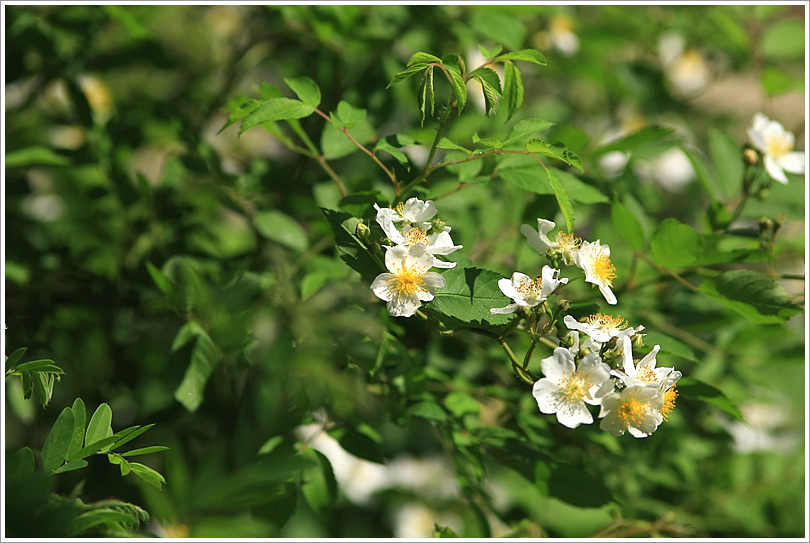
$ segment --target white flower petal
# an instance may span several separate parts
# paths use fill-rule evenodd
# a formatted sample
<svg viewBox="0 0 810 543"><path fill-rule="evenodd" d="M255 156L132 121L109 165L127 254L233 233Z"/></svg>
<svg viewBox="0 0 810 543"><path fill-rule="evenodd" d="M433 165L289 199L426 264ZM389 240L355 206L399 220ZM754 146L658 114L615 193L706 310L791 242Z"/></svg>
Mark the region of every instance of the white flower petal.
<svg viewBox="0 0 810 543"><path fill-rule="evenodd" d="M791 173L798 174L805 174L805 152L789 152L778 159L779 165L785 170Z"/></svg>
<svg viewBox="0 0 810 543"><path fill-rule="evenodd" d="M381 299L387 302L391 300L394 294L390 287L390 282L396 278L395 274L387 273L382 273L376 277L371 286L371 288L375 295Z"/></svg>
<svg viewBox="0 0 810 543"><path fill-rule="evenodd" d="M491 314L510 314L515 312L519 306L515 303L501 308L491 308L490 310Z"/></svg>
<svg viewBox="0 0 810 543"><path fill-rule="evenodd" d="M410 296L396 295L387 304L388 313L392 316L410 317L416 312L421 305L421 303L416 296Z"/></svg>
<svg viewBox="0 0 810 543"><path fill-rule="evenodd" d="M783 184L787 184L788 180L784 173L781 165L773 156L766 154L763 160L766 170L771 177L775 180Z"/></svg>
<svg viewBox="0 0 810 543"><path fill-rule="evenodd" d="M506 278L498 280L498 285L503 294L508 297L514 300L518 299L522 299L521 294L517 291L513 285L513 282Z"/></svg>
<svg viewBox="0 0 810 543"><path fill-rule="evenodd" d="M436 214L437 212L434 202L431 200L424 202L415 197L411 197L404 205L402 215L405 219L413 223L430 221Z"/></svg>
<svg viewBox="0 0 810 543"><path fill-rule="evenodd" d="M557 406L556 394L559 390L559 388L555 382L548 378L543 378L534 383L532 393L536 401L541 412L547 414L552 414L556 412Z"/></svg>
<svg viewBox="0 0 810 543"><path fill-rule="evenodd" d="M569 428L575 428L582 424L590 424L594 421L592 415L582 402L575 404L566 404L557 409L556 415L558 422Z"/></svg>
<svg viewBox="0 0 810 543"><path fill-rule="evenodd" d="M541 361L541 368L544 375L557 383L562 378L564 373L573 374L575 370L574 358L571 352L565 348L557 347L551 356L546 358Z"/></svg>
<svg viewBox="0 0 810 543"><path fill-rule="evenodd" d="M608 304L613 305L617 305L617 300L615 296L610 287L600 282L598 285L600 291L605 298Z"/></svg>

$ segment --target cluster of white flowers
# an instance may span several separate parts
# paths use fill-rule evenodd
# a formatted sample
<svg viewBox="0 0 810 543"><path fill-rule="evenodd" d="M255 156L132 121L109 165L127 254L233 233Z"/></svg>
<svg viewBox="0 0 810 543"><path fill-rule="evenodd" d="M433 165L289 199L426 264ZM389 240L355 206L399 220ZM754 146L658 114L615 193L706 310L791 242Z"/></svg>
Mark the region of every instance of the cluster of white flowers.
<svg viewBox="0 0 810 543"><path fill-rule="evenodd" d="M644 327L625 329L626 323L623 319L597 314L587 318L585 323L578 322L569 316L564 319L570 329L585 333L589 337L582 345L590 344L594 349L581 347L578 339L570 348L558 347L551 356L541 361L541 368L545 377L535 382L532 392L542 413L556 415L558 421L566 427L575 428L581 424L590 424L595 420L585 404L600 406L600 428L617 438L627 432L637 438L647 437L654 432L672 410L677 393L675 385L683 374L671 367L656 368L659 345L636 363L633 358L631 337ZM612 368L603 361L602 354L621 353L622 370ZM608 348L610 340L615 340L615 347Z"/></svg>
<svg viewBox="0 0 810 543"><path fill-rule="evenodd" d="M593 423L593 416L585 404L600 406L601 428L617 437L627 432L637 438L648 436L662 423L673 408L677 393L675 386L682 373L671 368L656 368L658 345L637 363L633 359L633 337L638 337L644 326L630 328L623 318L598 313L585 318L581 323L568 314L562 320L571 331L566 336L569 347L557 347L552 355L542 360L541 367L544 377L534 383L532 392L542 413L555 414L560 423L570 428ZM611 288L616 274L610 259L610 248L599 241L587 242L559 230L553 242L547 235L556 227L554 222L539 218L536 232L530 225L523 225L521 231L531 246L554 262L576 265L584 271L586 282L596 285L608 303L615 306L617 300ZM515 302L505 307L491 309L491 314L504 314L536 307L545 302L560 284L568 284L568 278L559 278L560 270L545 265L540 278L534 280L522 273L516 271L510 279L499 280L500 291ZM603 357L623 362L621 368L612 369Z"/></svg>
<svg viewBox="0 0 810 543"><path fill-rule="evenodd" d="M422 201L414 197L394 208L381 208L375 204L377 212L376 220L388 238L394 245L386 245L385 264L390 273L381 273L372 283L371 288L376 296L387 302L389 315L409 317L416 313L422 303L434 299L436 289L445 287L445 278L429 269L433 267L442 268L452 268L457 264L441 260L435 255L448 255L463 246L454 244L450 236L450 229L440 221L433 221L437 211L433 201Z"/></svg>

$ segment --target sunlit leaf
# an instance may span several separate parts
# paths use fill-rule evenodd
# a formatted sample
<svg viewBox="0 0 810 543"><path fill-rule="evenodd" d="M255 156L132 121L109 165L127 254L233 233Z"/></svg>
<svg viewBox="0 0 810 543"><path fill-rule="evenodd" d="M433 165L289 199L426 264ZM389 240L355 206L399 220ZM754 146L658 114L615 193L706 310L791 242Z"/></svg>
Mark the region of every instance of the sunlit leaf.
<svg viewBox="0 0 810 543"><path fill-rule="evenodd" d="M284 78L284 80L287 84L296 94L302 102L314 108L320 104L321 98L321 92L315 81L308 77L304 76L298 76L300 77Z"/></svg>
<svg viewBox="0 0 810 543"><path fill-rule="evenodd" d="M56 420L43 446L42 452L43 468L47 471L52 471L61 466L67 457L68 451L71 445L71 441L74 429L74 416L71 408L65 408Z"/></svg>

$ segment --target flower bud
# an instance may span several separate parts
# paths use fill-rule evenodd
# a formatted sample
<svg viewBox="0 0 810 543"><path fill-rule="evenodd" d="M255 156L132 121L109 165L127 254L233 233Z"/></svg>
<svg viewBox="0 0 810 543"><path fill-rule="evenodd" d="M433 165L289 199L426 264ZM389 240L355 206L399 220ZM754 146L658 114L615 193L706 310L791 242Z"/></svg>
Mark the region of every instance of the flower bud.
<svg viewBox="0 0 810 543"><path fill-rule="evenodd" d="M574 336L579 334L575 331L571 331L563 336L560 341L562 346L566 348L571 348L576 342L577 337Z"/></svg>
<svg viewBox="0 0 810 543"><path fill-rule="evenodd" d="M632 345L634 349L639 349L644 346L643 334L642 334L637 333L632 336Z"/></svg>
<svg viewBox="0 0 810 543"><path fill-rule="evenodd" d="M744 161L748 164L752 165L758 163L758 156L757 152L753 149L744 149L743 155Z"/></svg>
<svg viewBox="0 0 810 543"><path fill-rule="evenodd" d="M571 301L567 299L558 297L557 300L557 304L559 308L563 311L567 311L571 306Z"/></svg>
<svg viewBox="0 0 810 543"><path fill-rule="evenodd" d="M444 232L446 221L438 219L434 219L432 222L432 226L428 233L431 234L441 233Z"/></svg>
<svg viewBox="0 0 810 543"><path fill-rule="evenodd" d="M370 228L361 221L356 225L355 234L360 239L365 242L367 241L370 235Z"/></svg>

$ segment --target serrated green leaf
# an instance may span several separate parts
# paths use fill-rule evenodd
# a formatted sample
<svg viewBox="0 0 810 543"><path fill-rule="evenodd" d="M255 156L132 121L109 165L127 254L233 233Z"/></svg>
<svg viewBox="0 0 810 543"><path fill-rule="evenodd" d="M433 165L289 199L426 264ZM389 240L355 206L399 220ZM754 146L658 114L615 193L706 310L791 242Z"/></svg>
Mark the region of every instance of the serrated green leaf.
<svg viewBox="0 0 810 543"><path fill-rule="evenodd" d="M495 57L502 51L503 47L502 45L496 45L491 49L486 48L480 44L478 44L479 49L483 56L488 59Z"/></svg>
<svg viewBox="0 0 810 543"><path fill-rule="evenodd" d="M611 216L614 227L624 242L634 250L640 251L644 246L644 232L640 222L626 207L617 200L612 203Z"/></svg>
<svg viewBox="0 0 810 543"><path fill-rule="evenodd" d="M490 308L500 308L509 305L511 300L505 297L498 286L498 281L504 277L493 271L477 268L460 268L456 267L443 273L446 283L444 288L437 290L434 300L424 305L425 310L435 314L450 328L468 326L488 328L505 324L511 320L510 315L494 315L490 313Z"/></svg>
<svg viewBox="0 0 810 543"><path fill-rule="evenodd" d="M752 322L762 324L783 323L793 316L804 311L793 302L787 292L772 278L761 273L751 270L732 270L724 272L719 276L705 281L700 285L699 290L710 297L742 315Z"/></svg>
<svg viewBox="0 0 810 543"><path fill-rule="evenodd" d="M131 450L120 454L121 457L127 457L132 456L149 454L162 451L170 449L169 447L163 446L152 446L136 449Z"/></svg>
<svg viewBox="0 0 810 543"><path fill-rule="evenodd" d="M367 113L365 109L354 108L352 105L345 101L341 100L338 104L337 111L330 114L335 128L351 128L363 121L366 117Z"/></svg>
<svg viewBox="0 0 810 543"><path fill-rule="evenodd" d="M112 411L108 404L102 403L96 410L92 416L87 428L84 441L86 446L113 435L111 427Z"/></svg>
<svg viewBox="0 0 810 543"><path fill-rule="evenodd" d="M538 139L533 139L526 143L526 150L531 153L558 159L583 171L580 159L576 154L568 150L564 143L558 142L549 145L543 141Z"/></svg>
<svg viewBox="0 0 810 543"><path fill-rule="evenodd" d="M258 232L265 238L279 243L289 248L299 252L306 250L309 245L308 238L306 232L300 224L288 215L278 210L265 210L257 213L254 217L254 223Z"/></svg>
<svg viewBox="0 0 810 543"><path fill-rule="evenodd" d="M63 464L67 457L67 453L70 447L74 428L74 416L71 408L64 408L55 422L43 446L42 453L43 467L46 472L53 471Z"/></svg>
<svg viewBox="0 0 810 543"><path fill-rule="evenodd" d="M27 347L20 347L14 351L11 355L6 358L5 368L7 372L11 369L15 367L15 365L24 354L27 350Z"/></svg>
<svg viewBox="0 0 810 543"><path fill-rule="evenodd" d="M487 84L491 87L493 92L499 97L503 98L502 89L502 84L498 73L492 68L488 66L484 66L469 74L468 78L478 78L482 84Z"/></svg>
<svg viewBox="0 0 810 543"><path fill-rule="evenodd" d="M529 118L517 122L509 131L503 143L504 146L522 142L536 132L545 130L555 125L555 123L535 118Z"/></svg>
<svg viewBox="0 0 810 543"><path fill-rule="evenodd" d="M32 146L5 153L5 168L22 167L28 167L36 165L53 166L66 166L72 163L71 159L43 146Z"/></svg>
<svg viewBox="0 0 810 543"><path fill-rule="evenodd" d="M449 69L447 70L451 77L452 85L454 91L458 113L460 114L466 104L467 96L466 84L460 72L453 69Z"/></svg>
<svg viewBox="0 0 810 543"><path fill-rule="evenodd" d="M496 138L480 138L476 132L474 132L472 138L473 143L479 143L488 147L499 149L503 147L503 144Z"/></svg>
<svg viewBox="0 0 810 543"><path fill-rule="evenodd" d="M86 411L84 403L79 397L74 402L72 408L71 407L74 417L74 426L72 435L70 445L66 454L66 458L70 458L83 447L85 434L86 416Z"/></svg>
<svg viewBox="0 0 810 543"><path fill-rule="evenodd" d="M468 155L472 152L472 151L465 148L454 143L445 137L442 137L440 141L437 146L439 148L449 150L458 150L463 152Z"/></svg>
<svg viewBox="0 0 810 543"><path fill-rule="evenodd" d="M360 220L344 212L320 208L326 218L334 234L339 256L348 265L363 276L366 280L373 281L376 276L383 271L378 263L369 253L367 247L355 234L356 227Z"/></svg>
<svg viewBox="0 0 810 543"><path fill-rule="evenodd" d="M422 78L417 93L417 103L420 114L420 126L424 126L424 122L426 115L428 88L428 73L432 74L432 70L429 69Z"/></svg>
<svg viewBox="0 0 810 543"><path fill-rule="evenodd" d="M240 135L250 129L265 123L288 119L297 119L306 117L312 114L314 110L313 106L300 101L281 97L265 100L250 113L243 120L238 133Z"/></svg>
<svg viewBox="0 0 810 543"><path fill-rule="evenodd" d="M315 81L308 77L304 76L298 76L300 77L288 78L283 78L286 83L295 93L302 102L315 108L320 104L321 98L321 92Z"/></svg>
<svg viewBox="0 0 810 543"><path fill-rule="evenodd" d="M243 120L248 115L260 105L262 101L249 98L243 94L239 94L229 100L224 109L229 112L229 116L228 120L218 132L220 133L236 122ZM263 86L268 84L262 82ZM279 92L279 97L281 96Z"/></svg>
<svg viewBox="0 0 810 543"><path fill-rule="evenodd" d="M504 63L504 88L503 93L507 103L508 111L507 122L516 113L523 103L524 89L521 72L513 63Z"/></svg>
<svg viewBox="0 0 810 543"><path fill-rule="evenodd" d="M505 54L496 57L491 61L495 62L498 61L511 60L515 61L516 60L528 61L540 65L547 65L547 62L544 56L538 51L531 49L527 49L519 51Z"/></svg>
<svg viewBox="0 0 810 543"><path fill-rule="evenodd" d="M496 93L494 88L490 86L487 82L483 82L482 87L485 103L485 108L487 116L490 109L495 115L497 111L497 106L498 102L496 96L500 93Z"/></svg>
<svg viewBox="0 0 810 543"><path fill-rule="evenodd" d="M415 64L408 67L404 70L396 74L395 75L386 87L386 89L397 83L425 69L425 64ZM432 67L428 67L427 70L432 72Z"/></svg>
<svg viewBox="0 0 810 543"><path fill-rule="evenodd" d="M711 129L709 135L709 143L715 170L721 186L727 197L735 196L742 188L744 165L741 147L728 135L716 129Z"/></svg>
<svg viewBox="0 0 810 543"><path fill-rule="evenodd" d="M689 226L681 223L673 218L668 218L661 223L653 234L650 243L651 254L656 263L664 267L673 269L693 265L702 251L702 240L700 235Z"/></svg>
<svg viewBox="0 0 810 543"><path fill-rule="evenodd" d="M569 234L573 232L575 221L574 210L571 202L564 187L550 168L547 171L549 182L553 190L559 206L565 220Z"/></svg>
<svg viewBox="0 0 810 543"><path fill-rule="evenodd" d="M260 96L263 100L266 100L274 98L279 98L283 96L281 92L277 86L269 84L264 81L261 81L259 92Z"/></svg>
<svg viewBox="0 0 810 543"><path fill-rule="evenodd" d="M677 388L680 396L694 398L711 404L717 407L741 422L745 422L741 412L737 406L721 391L715 387L698 380L684 377L679 380L677 384Z"/></svg>
<svg viewBox="0 0 810 543"><path fill-rule="evenodd" d="M442 63L442 59L428 53L421 52L417 52L410 58L405 67L409 67L415 64L424 63Z"/></svg>

